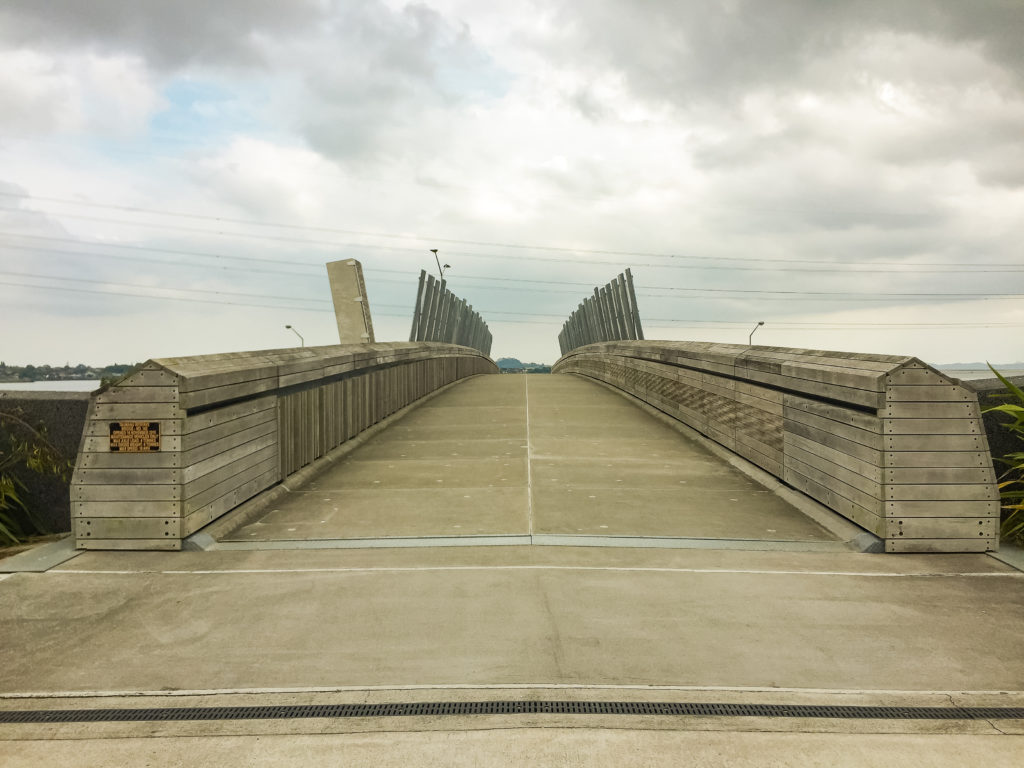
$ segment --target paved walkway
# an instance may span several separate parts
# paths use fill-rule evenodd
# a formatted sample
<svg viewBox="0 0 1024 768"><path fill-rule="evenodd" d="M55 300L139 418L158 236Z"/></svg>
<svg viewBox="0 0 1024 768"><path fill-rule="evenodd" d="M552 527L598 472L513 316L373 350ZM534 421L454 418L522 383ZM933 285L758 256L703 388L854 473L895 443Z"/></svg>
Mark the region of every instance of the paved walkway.
<svg viewBox="0 0 1024 768"><path fill-rule="evenodd" d="M836 542L836 536L717 456L604 387L573 375L480 376L453 388L413 411L317 478L291 493L265 515L226 538L235 542L458 537L552 537L624 537Z"/></svg>
<svg viewBox="0 0 1024 768"><path fill-rule="evenodd" d="M847 551L759 551L601 546L463 546L396 548L237 550L168 553L86 552L47 572L0 575L0 710L115 709L535 700L900 706L1024 707L1024 574L986 555L878 555ZM695 765L1019 765L1024 749L1024 719L914 719L546 714L511 714L0 724L0 766L206 765L642 765L680 761ZM767 525L752 512L764 508L775 529L795 538L821 534L819 529L730 470L719 468L704 493L745 501L722 512L721 528L702 528L685 501L688 489L660 487L678 511L629 524L620 509L590 503L595 490L641 489L645 469L629 459L657 449L678 479L696 479L708 458L653 420L629 428L617 395L563 381L509 376L460 385L384 433L336 471L360 478L393 502L376 508L399 536L445 531L473 514L426 521L453 489L411 489L424 500L418 513L396 513L399 476L386 474L393 452L437 456L445 439L449 454L475 449L474 441L497 441L489 458L451 473L459 487L493 501L518 487L526 512L510 504L486 531L518 531L532 519L536 530L624 531L756 535ZM461 389L485 403L504 387L508 421L489 426L477 419L472 440L453 427L444 400ZM329 523L331 536L381 535L339 506ZM634 453L608 458L616 428ZM578 450L566 443L569 425L591 432ZM577 459L580 452L613 465L593 474ZM571 482L572 495L545 480L548 474ZM299 499L331 498L322 488ZM507 429L517 423L523 431L510 440Z"/></svg>

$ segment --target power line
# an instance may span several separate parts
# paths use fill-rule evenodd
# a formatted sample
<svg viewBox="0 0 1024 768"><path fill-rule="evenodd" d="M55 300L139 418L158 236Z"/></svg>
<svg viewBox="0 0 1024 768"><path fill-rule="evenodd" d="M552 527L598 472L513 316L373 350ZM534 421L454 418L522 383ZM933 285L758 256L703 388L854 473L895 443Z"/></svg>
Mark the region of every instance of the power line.
<svg viewBox="0 0 1024 768"><path fill-rule="evenodd" d="M711 294L756 295L765 300L784 300L819 301L823 299L809 297L854 297L849 301L889 301L893 298L911 299L944 298L967 298L981 300L1016 300L1024 298L1024 294L1001 293L881 292L834 291L777 291L754 289L695 288L637 285L638 289L645 291L668 291L685 294ZM55 255L78 256L127 260L140 264L161 264L174 266L207 268L208 265L160 259L141 259L113 254L68 251L7 243L4 247ZM578 286L588 290L591 283L468 275L459 275L460 279L527 284ZM247 273L284 274L307 278L317 277L313 275L295 275L290 271L216 265L217 270ZM413 275L409 270L366 268L366 273ZM580 290L556 290L532 288L530 292L540 292L579 296ZM233 256L223 256L235 260L292 264L287 261ZM497 286L473 286L477 290L521 291L522 289ZM642 293L638 295L650 298L675 298L663 293ZM405 281L376 278L377 282L406 284ZM169 252L208 257L216 255L176 251ZM144 248L111 243L111 247ZM301 263L295 266L319 267L319 265ZM46 238L56 240L78 241L62 238Z"/></svg>
<svg viewBox="0 0 1024 768"><path fill-rule="evenodd" d="M556 252L606 254L674 259L686 259L716 262L715 266L684 264L665 264L635 263L630 266L666 269L733 271L866 274L882 273L889 274L904 274L1015 273L1024 271L1024 266L1003 264L971 265L952 264L971 268L958 269L920 269L920 263L884 263L897 269L850 269L839 267L818 268L752 267L716 265L721 261L759 261L755 259L724 257L682 256L621 252L608 252L591 249L573 249L538 246L536 250L546 250ZM229 232L153 222L136 222L80 214L60 213L62 217L141 228L154 228L218 236L326 246L368 250L384 250L420 253L422 249L359 243L343 243L334 241L239 232ZM464 251L449 251L455 255L468 258L521 261L525 260L552 263L618 265L618 261L586 259L564 259L524 255L488 254ZM834 264L833 262L807 260L803 262L765 259L764 263L780 264L793 263ZM0 206L0 211L27 214L48 213L41 211ZM875 266L869 262L844 262L852 266ZM928 263L932 266L950 266L938 263ZM421 238L410 238L424 242L428 242ZM501 245L499 244L477 243L484 245ZM525 247L508 245L504 247Z"/></svg>
<svg viewBox="0 0 1024 768"><path fill-rule="evenodd" d="M147 246L142 246L120 243L110 243L83 241L79 239L17 233L0 231L0 236L7 237L16 237L27 239L50 242L63 242L88 247L119 249L216 259L224 259L234 261L285 264L293 267L323 268L323 263L300 262L284 259L272 259L249 256L243 256ZM105 256L107 254L97 254L69 251L63 251L53 250L54 253L65 253L69 255L82 255ZM14 244L6 247L29 249L33 247ZM159 262L163 263L177 263L175 262Z"/></svg>
<svg viewBox="0 0 1024 768"><path fill-rule="evenodd" d="M305 297L281 296L208 289L192 288L181 288L119 283L105 280L97 280L77 277L73 278L57 276L15 272L0 272L0 275L11 277L22 277L34 279L55 280L151 290L174 291L181 293L197 293L213 295L246 297L288 301L308 302L331 304L330 300Z"/></svg>
<svg viewBox="0 0 1024 768"><path fill-rule="evenodd" d="M32 201L36 201L187 219L301 231L318 232L423 242L431 242L552 252L654 258L769 263L834 264L825 260L795 259L779 259L760 257L731 257L703 256L656 252L582 248L433 237L425 237L417 235L376 232L278 222L272 222L152 209L148 208L39 196L26 196L18 193L0 192L0 196ZM1015 266L1002 263L969 263L917 262L909 266L936 266L992 267ZM908 266L902 262L877 262L844 262L852 265L875 266Z"/></svg>
<svg viewBox="0 0 1024 768"><path fill-rule="evenodd" d="M334 311L329 308L313 308L295 307L177 296L167 296L49 285L41 285L0 280L0 285L54 291L155 300L175 301L296 311L327 313ZM822 329L845 330L852 328L937 328L969 328L996 327L1017 328L1024 327L1024 323L856 323L779 321L772 326L781 329ZM744 327L750 323L728 320L697 320L673 318L649 318L646 323L667 323L673 327L714 327L727 328ZM482 315L511 315L515 317L551 318L545 321L505 320L495 320L494 323L518 323L550 325L564 319L563 315L498 311L479 308ZM411 317L411 312L399 314L393 313L376 313L382 316L406 318ZM150 286L129 285L125 287L150 289ZM395 309L401 305L376 305Z"/></svg>

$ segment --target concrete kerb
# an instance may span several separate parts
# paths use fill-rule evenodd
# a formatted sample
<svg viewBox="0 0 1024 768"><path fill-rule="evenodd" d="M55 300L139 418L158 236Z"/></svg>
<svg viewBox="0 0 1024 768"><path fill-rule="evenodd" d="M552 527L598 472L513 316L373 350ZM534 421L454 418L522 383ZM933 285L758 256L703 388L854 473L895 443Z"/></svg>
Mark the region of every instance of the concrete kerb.
<svg viewBox="0 0 1024 768"><path fill-rule="evenodd" d="M336 462L360 447L383 430L401 419L414 409L459 384L485 374L475 374L446 385L418 399L333 449L309 465L294 473L280 483L247 501L183 540L182 549L186 551L206 551L221 548L219 540L253 521L276 504L293 489L298 488L314 479L328 469Z"/></svg>
<svg viewBox="0 0 1024 768"><path fill-rule="evenodd" d="M11 556L0 559L0 573L40 573L45 572L56 566L68 561L85 551L75 549L75 540L71 534L66 534L60 539L37 545Z"/></svg>
<svg viewBox="0 0 1024 768"><path fill-rule="evenodd" d="M987 555L1019 571L1024 572L1024 548L1019 547L1004 540L1000 542L1000 550L997 552L989 552Z"/></svg>
<svg viewBox="0 0 1024 768"><path fill-rule="evenodd" d="M880 553L885 551L884 541L784 483L772 475L664 412L632 395L608 383L578 374L572 373L602 386L619 395L687 438L697 443L794 507L840 539L852 550L867 553Z"/></svg>

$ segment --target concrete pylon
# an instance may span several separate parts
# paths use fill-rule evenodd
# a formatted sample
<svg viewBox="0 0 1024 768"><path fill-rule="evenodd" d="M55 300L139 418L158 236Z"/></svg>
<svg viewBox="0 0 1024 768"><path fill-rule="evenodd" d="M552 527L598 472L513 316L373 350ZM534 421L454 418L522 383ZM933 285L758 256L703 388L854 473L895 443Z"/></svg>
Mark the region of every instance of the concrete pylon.
<svg viewBox="0 0 1024 768"><path fill-rule="evenodd" d="M340 344L371 343L375 341L369 302L366 293L361 264L358 260L347 259L326 263L336 317Z"/></svg>

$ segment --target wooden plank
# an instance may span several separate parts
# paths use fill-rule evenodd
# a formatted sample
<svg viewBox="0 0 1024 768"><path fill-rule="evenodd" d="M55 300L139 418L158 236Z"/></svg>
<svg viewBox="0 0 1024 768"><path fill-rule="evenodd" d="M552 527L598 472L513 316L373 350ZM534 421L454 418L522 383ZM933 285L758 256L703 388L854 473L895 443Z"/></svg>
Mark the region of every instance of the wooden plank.
<svg viewBox="0 0 1024 768"><path fill-rule="evenodd" d="M993 501L899 501L885 503L885 513L887 517L998 517L1000 513L1000 503Z"/></svg>
<svg viewBox="0 0 1024 768"><path fill-rule="evenodd" d="M975 394L957 385L949 384L947 385L921 386L893 386L886 389L885 404L901 402L969 402L976 399Z"/></svg>
<svg viewBox="0 0 1024 768"><path fill-rule="evenodd" d="M883 430L885 434L910 435L977 435L984 431L979 419L916 419L904 418L902 419L883 419Z"/></svg>
<svg viewBox="0 0 1024 768"><path fill-rule="evenodd" d="M796 460L866 494L873 499L876 503L883 498L883 488L882 483L872 477L862 475L846 466L834 462L820 455L806 451L790 443L786 450L784 464L788 465L791 458ZM824 485L829 485L819 480Z"/></svg>
<svg viewBox="0 0 1024 768"><path fill-rule="evenodd" d="M85 485L72 482L70 490L71 501L160 501L175 500L181 498L182 489L179 484L161 485Z"/></svg>
<svg viewBox="0 0 1024 768"><path fill-rule="evenodd" d="M982 452L987 450L987 443L982 435L885 435L884 449L891 452L909 451L937 452L946 451L969 452Z"/></svg>
<svg viewBox="0 0 1024 768"><path fill-rule="evenodd" d="M751 394L737 387L735 395L736 401L750 407L774 416L782 417L784 409L781 399L782 393L772 393L780 395L777 401ZM749 385L745 385L745 389L753 389ZM770 392L770 390L761 390L764 392Z"/></svg>
<svg viewBox="0 0 1024 768"><path fill-rule="evenodd" d="M76 468L74 475L73 482L78 485L104 485L127 486L150 485L172 485L180 482L184 470L176 468L144 469L86 469Z"/></svg>
<svg viewBox="0 0 1024 768"><path fill-rule="evenodd" d="M289 387L321 380L326 377L325 370L321 367L304 371L300 371L288 374L281 374L279 378L279 387Z"/></svg>
<svg viewBox="0 0 1024 768"><path fill-rule="evenodd" d="M777 477L781 477L784 471L782 452L774 451L762 443L737 435L734 451L738 454Z"/></svg>
<svg viewBox="0 0 1024 768"><path fill-rule="evenodd" d="M893 402L887 404L885 408L879 412L880 416L889 419L947 419L976 418L980 416L976 403L966 402L945 402L941 403L929 402Z"/></svg>
<svg viewBox="0 0 1024 768"><path fill-rule="evenodd" d="M995 472L992 467L972 467L968 468L954 467L946 468L890 468L885 470L886 482L890 484L995 484L996 480Z"/></svg>
<svg viewBox="0 0 1024 768"><path fill-rule="evenodd" d="M182 454L184 466L190 467L227 451L256 439L269 435L276 435L278 427L276 420L264 421L226 435L220 438L191 449ZM234 424L239 422L228 422Z"/></svg>
<svg viewBox="0 0 1024 768"><path fill-rule="evenodd" d="M994 518L911 517L899 519L889 519L887 523L887 538L912 538L925 539L952 538L961 539L970 538L993 539L998 533L998 521Z"/></svg>
<svg viewBox="0 0 1024 768"><path fill-rule="evenodd" d="M224 467L236 461L269 448L276 448L277 437L276 432L261 436L237 445L229 449L221 451L206 459L187 464L181 472L182 481L187 484L201 477Z"/></svg>
<svg viewBox="0 0 1024 768"><path fill-rule="evenodd" d="M126 539L153 538L180 538L181 526L181 519L175 516L150 518L134 517L86 517L75 519L77 538Z"/></svg>
<svg viewBox="0 0 1024 768"><path fill-rule="evenodd" d="M865 509L881 511L882 500L871 493L865 492L833 476L810 465L791 455L786 455L784 465L786 472L790 470L813 481L826 490L844 498Z"/></svg>
<svg viewBox="0 0 1024 768"><path fill-rule="evenodd" d="M877 415L860 411L830 403L811 400L805 397L787 394L783 398L784 408L801 411L823 418L879 435L882 431L882 421Z"/></svg>
<svg viewBox="0 0 1024 768"><path fill-rule="evenodd" d="M932 386L939 386L952 383L949 378L935 371L921 368L906 368L889 373L886 377L886 385L891 386L917 386L921 385Z"/></svg>
<svg viewBox="0 0 1024 768"><path fill-rule="evenodd" d="M323 374L325 378L341 375L355 370L356 365L350 358L350 360L333 363L326 365L323 370Z"/></svg>
<svg viewBox="0 0 1024 768"><path fill-rule="evenodd" d="M71 502L71 513L73 517L180 517L182 513L182 501L93 501L91 502Z"/></svg>
<svg viewBox="0 0 1024 768"><path fill-rule="evenodd" d="M181 440L182 450L189 451L236 433L248 428L269 422L276 422L276 410L271 407L233 420L222 423L216 426L187 433Z"/></svg>
<svg viewBox="0 0 1024 768"><path fill-rule="evenodd" d="M276 408L277 402L277 395L267 395L242 402L236 403L199 414L189 414L185 420L185 433L190 434L195 433L257 413Z"/></svg>
<svg viewBox="0 0 1024 768"><path fill-rule="evenodd" d="M880 430L876 432L870 431L812 414L806 411L786 407L784 414L785 421L784 428L788 431L795 431L793 425L797 424L814 429L818 434L838 438L861 445L876 451L883 449L883 437Z"/></svg>
<svg viewBox="0 0 1024 768"><path fill-rule="evenodd" d="M794 448L798 449L816 456L835 465L843 466L849 470L880 485L883 481L883 468L872 462L866 461L792 433L787 432L784 436L784 454Z"/></svg>
<svg viewBox="0 0 1024 768"><path fill-rule="evenodd" d="M185 498L191 498L205 490L242 471L263 461L277 457L277 444L272 444L258 451L242 456L229 464L205 474L185 484L182 491Z"/></svg>
<svg viewBox="0 0 1024 768"><path fill-rule="evenodd" d="M101 404L97 403L90 406L89 416L91 419L112 421L135 420L154 421L168 419L180 419L186 414L177 404L169 403L139 404Z"/></svg>
<svg viewBox="0 0 1024 768"><path fill-rule="evenodd" d="M278 381L276 377L272 377L248 382L181 393L179 402L184 409L191 410L234 399L251 397L276 390L278 386Z"/></svg>
<svg viewBox="0 0 1024 768"><path fill-rule="evenodd" d="M713 440L730 449L733 449L735 445L735 439L732 433L722 431L710 425L710 423L705 423L704 434Z"/></svg>
<svg viewBox="0 0 1024 768"><path fill-rule="evenodd" d="M884 386L881 375L877 372L843 367L811 363L804 361L782 362L780 373L785 376L803 381L811 381L832 386L839 386L857 390L864 390L872 392L881 392Z"/></svg>
<svg viewBox="0 0 1024 768"><path fill-rule="evenodd" d="M751 356L791 362L802 362L808 365L817 365L849 368L879 373L887 373L902 365L909 364L912 358L897 356L879 355L793 348L773 348L759 347L755 349L747 347L739 353L744 358Z"/></svg>
<svg viewBox="0 0 1024 768"><path fill-rule="evenodd" d="M176 468L181 466L181 454L177 452L128 453L108 452L80 452L77 459L77 466L83 469L143 469Z"/></svg>
<svg viewBox="0 0 1024 768"><path fill-rule="evenodd" d="M183 375L179 386L180 392L185 393L240 384L253 381L259 381L273 378L277 376L277 366L264 363L239 367L237 363L224 370L209 370L205 373L195 372Z"/></svg>
<svg viewBox="0 0 1024 768"><path fill-rule="evenodd" d="M203 506L183 520L183 533L186 537L277 483L277 472L276 468L238 486L230 492Z"/></svg>
<svg viewBox="0 0 1024 768"><path fill-rule="evenodd" d="M858 525L880 536L884 536L885 526L885 518L869 509L863 507L799 473L790 467L785 467L783 480L788 484L815 499Z"/></svg>
<svg viewBox="0 0 1024 768"><path fill-rule="evenodd" d="M740 381L736 381L736 393L755 397L781 406L786 395L782 392L766 388L755 383Z"/></svg>
<svg viewBox="0 0 1024 768"><path fill-rule="evenodd" d="M884 459L886 467L913 468L969 467L983 468L991 465L992 461L987 452L977 451L916 451L912 452L886 452Z"/></svg>
<svg viewBox="0 0 1024 768"><path fill-rule="evenodd" d="M121 382L121 386L128 387L148 387L153 386L157 387L176 386L178 381L178 375L165 370L144 368L131 374Z"/></svg>
<svg viewBox="0 0 1024 768"><path fill-rule="evenodd" d="M742 406L737 411L733 420L737 438L742 436L763 444L773 452L777 452L781 456L784 444L783 420L779 417L777 421L758 418L752 415L752 410ZM766 415L770 419L776 418Z"/></svg>
<svg viewBox="0 0 1024 768"><path fill-rule="evenodd" d="M737 374L742 376L747 380L759 382L782 389L808 394L816 397L830 399L873 408L880 408L885 402L885 393L858 389L804 380L793 377L751 370L741 372L737 368Z"/></svg>
<svg viewBox="0 0 1024 768"><path fill-rule="evenodd" d="M166 386L162 387L154 386L143 387L125 386L112 387L95 397L95 402L103 404L122 403L175 403L178 399L178 389L174 386Z"/></svg>
<svg viewBox="0 0 1024 768"><path fill-rule="evenodd" d="M885 495L886 501L974 501L999 500L998 490L994 484L928 484L926 485L887 485Z"/></svg>
<svg viewBox="0 0 1024 768"><path fill-rule="evenodd" d="M273 475L273 484L282 479L276 457L269 458L245 468L215 484L185 499L183 503L183 516L187 517L206 505L227 494L233 490L262 476L269 474Z"/></svg>
<svg viewBox="0 0 1024 768"><path fill-rule="evenodd" d="M960 553L998 551L998 542L995 538L989 539L922 539L898 538L886 540L886 552L891 553Z"/></svg>
<svg viewBox="0 0 1024 768"><path fill-rule="evenodd" d="M181 538L153 539L110 539L76 538L76 548L86 550L135 551L177 551L181 549Z"/></svg>

